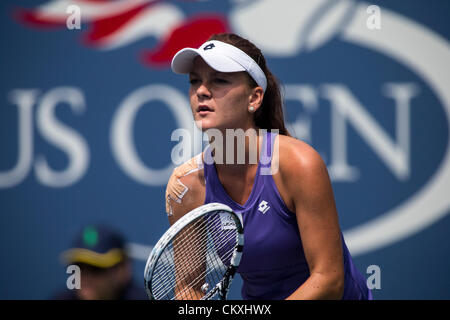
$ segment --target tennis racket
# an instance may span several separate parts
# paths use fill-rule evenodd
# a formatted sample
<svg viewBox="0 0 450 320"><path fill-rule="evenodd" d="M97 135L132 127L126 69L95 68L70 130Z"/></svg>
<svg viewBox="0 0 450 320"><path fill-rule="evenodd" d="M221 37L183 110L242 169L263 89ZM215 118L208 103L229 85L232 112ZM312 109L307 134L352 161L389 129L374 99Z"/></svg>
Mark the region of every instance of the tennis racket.
<svg viewBox="0 0 450 320"><path fill-rule="evenodd" d="M144 275L145 289L150 299L161 300L211 300L217 297L222 300L226 299L229 287L240 262L244 242L243 227L240 218L228 206L218 203L210 203L199 207L186 214L172 225L164 234L157 243L150 254L146 264Z"/></svg>

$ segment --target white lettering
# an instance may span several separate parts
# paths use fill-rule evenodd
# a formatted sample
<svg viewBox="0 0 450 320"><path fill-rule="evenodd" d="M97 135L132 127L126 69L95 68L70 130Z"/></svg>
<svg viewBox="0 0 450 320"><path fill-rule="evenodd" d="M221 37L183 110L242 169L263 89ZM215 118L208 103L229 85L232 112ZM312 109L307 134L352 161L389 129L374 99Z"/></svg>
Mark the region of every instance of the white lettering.
<svg viewBox="0 0 450 320"><path fill-rule="evenodd" d="M119 165L128 175L136 181L145 185L158 186L165 184L173 169L172 163L165 168L156 170L146 167L139 157L134 144L133 130L135 117L140 108L145 104L154 100L163 101L172 113L179 127L185 128L189 130L192 125L191 121L192 117L189 105L183 95L176 90L168 86L162 85L150 85L136 90L126 97L114 115L111 128L110 139L113 154ZM158 149L154 145L155 151Z"/></svg>
<svg viewBox="0 0 450 320"><path fill-rule="evenodd" d="M29 89L30 90L18 89L12 91L9 96L9 100L18 107L18 159L16 165L11 170L4 172L0 172L0 188L11 188L21 183L29 173L31 166L33 154L33 106L36 101L38 93L37 90Z"/></svg>
<svg viewBox="0 0 450 320"><path fill-rule="evenodd" d="M318 99L316 90L311 85L307 85L285 84L285 101L289 101L291 100L300 102L303 110L296 117L294 121L292 121L286 125L291 134L297 138L312 144L312 134L311 130L312 122L312 114L318 110Z"/></svg>
<svg viewBox="0 0 450 320"><path fill-rule="evenodd" d="M66 283L66 285L69 290L77 289L81 289L81 271L78 265L69 265L66 270L66 273L71 275L67 278Z"/></svg>
<svg viewBox="0 0 450 320"><path fill-rule="evenodd" d="M372 290L373 289L381 289L381 270L379 266L377 265L369 265L366 271L367 274L371 274L368 278L366 282L368 288Z"/></svg>
<svg viewBox="0 0 450 320"><path fill-rule="evenodd" d="M69 30L77 29L81 29L81 10L79 6L75 5L69 5L66 10L66 13L71 15L66 19L66 25Z"/></svg>
<svg viewBox="0 0 450 320"><path fill-rule="evenodd" d="M52 187L67 187L77 182L85 173L88 167L89 161L89 150L87 144L81 135L69 127L64 125L58 121L55 115L55 108L59 103L66 102L71 108L73 112L80 114L85 111L85 103L83 94L79 89L70 87L60 87L51 90L46 95L42 97L37 114L37 127L40 133L45 139L65 152L69 159L69 164L65 170L58 172L51 169L43 155L38 155L35 164L35 173L37 178L42 184Z"/></svg>
<svg viewBox="0 0 450 320"><path fill-rule="evenodd" d="M409 138L410 134L409 127L409 112L410 100L417 91L413 85L409 84L388 84L383 91L396 99L396 115L397 119L396 142L391 138L366 110L344 86L336 84L334 85L323 85L324 96L330 100L332 108L331 124L332 134L331 140L332 144L332 156L331 163L329 167L330 175L334 180L342 180L353 181L358 177L358 173L357 169L348 165L346 157L347 152L346 137L346 123L352 124L354 128L398 179L405 180L409 178L409 151Z"/></svg>
<svg viewBox="0 0 450 320"><path fill-rule="evenodd" d="M369 16L366 21L366 25L369 30L376 30L374 29L380 30L381 28L381 10L379 6L375 5L372 5L368 6L366 11Z"/></svg>

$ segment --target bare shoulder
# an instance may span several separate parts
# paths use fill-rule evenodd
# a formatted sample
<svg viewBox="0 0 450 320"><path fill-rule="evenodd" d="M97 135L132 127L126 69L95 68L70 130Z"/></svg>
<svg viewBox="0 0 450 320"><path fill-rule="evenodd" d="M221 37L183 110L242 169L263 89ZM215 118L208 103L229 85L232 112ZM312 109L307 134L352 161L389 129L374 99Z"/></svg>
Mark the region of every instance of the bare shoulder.
<svg viewBox="0 0 450 320"><path fill-rule="evenodd" d="M201 157L201 153L186 162L175 168L172 173L167 184L165 198L166 196L166 211L169 217L170 222L173 223L188 212L203 204L205 195L205 189L203 167Z"/></svg>
<svg viewBox="0 0 450 320"><path fill-rule="evenodd" d="M295 138L283 135L278 135L275 141L274 147L274 151L272 159L272 176L282 199L290 211L295 212L298 200L307 195L309 191L317 190L318 182L328 180L328 174L325 166L319 154L308 144Z"/></svg>
<svg viewBox="0 0 450 320"><path fill-rule="evenodd" d="M322 170L325 166L321 157L313 147L302 141L292 137L281 135L280 134L278 139L279 153L279 158L280 172L283 176L302 175L306 175L310 173L313 173L317 170Z"/></svg>
<svg viewBox="0 0 450 320"><path fill-rule="evenodd" d="M275 141L274 152L272 160L272 165L273 177L279 192L285 204L292 212L296 212L296 209L300 202L304 204L314 198L314 194L325 194L327 190L330 190L330 182L326 166L317 151L312 147L306 143L292 137L282 135L278 135L278 137ZM274 171L274 163L276 168Z"/></svg>

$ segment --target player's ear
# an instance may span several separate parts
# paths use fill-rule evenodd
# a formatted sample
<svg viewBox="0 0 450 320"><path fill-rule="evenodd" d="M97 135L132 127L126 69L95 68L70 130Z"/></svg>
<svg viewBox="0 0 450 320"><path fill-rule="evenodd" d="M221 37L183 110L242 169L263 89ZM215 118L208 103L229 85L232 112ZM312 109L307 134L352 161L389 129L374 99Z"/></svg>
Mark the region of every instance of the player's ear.
<svg viewBox="0 0 450 320"><path fill-rule="evenodd" d="M262 87L258 86L256 87L251 89L251 91L249 97L249 110L250 112L254 112L258 110L262 103L264 95L264 91L263 91Z"/></svg>

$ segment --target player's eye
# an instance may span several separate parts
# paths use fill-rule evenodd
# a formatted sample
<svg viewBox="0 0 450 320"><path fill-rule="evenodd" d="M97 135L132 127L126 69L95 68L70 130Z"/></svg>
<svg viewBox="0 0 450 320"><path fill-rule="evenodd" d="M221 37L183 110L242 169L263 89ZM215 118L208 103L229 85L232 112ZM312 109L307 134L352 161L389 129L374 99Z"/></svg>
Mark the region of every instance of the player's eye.
<svg viewBox="0 0 450 320"><path fill-rule="evenodd" d="M213 80L217 83L222 84L228 84L229 82L229 81L223 78L216 78Z"/></svg>

